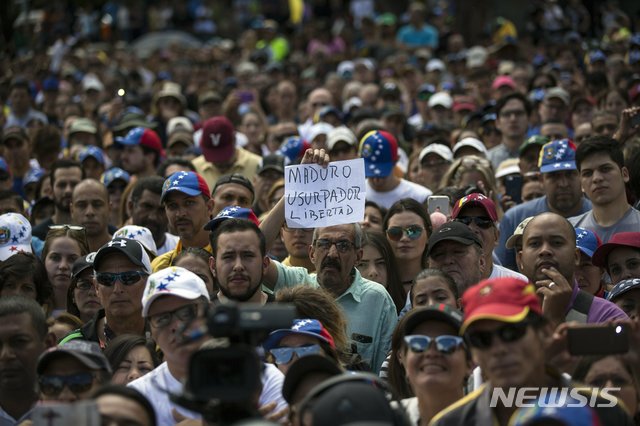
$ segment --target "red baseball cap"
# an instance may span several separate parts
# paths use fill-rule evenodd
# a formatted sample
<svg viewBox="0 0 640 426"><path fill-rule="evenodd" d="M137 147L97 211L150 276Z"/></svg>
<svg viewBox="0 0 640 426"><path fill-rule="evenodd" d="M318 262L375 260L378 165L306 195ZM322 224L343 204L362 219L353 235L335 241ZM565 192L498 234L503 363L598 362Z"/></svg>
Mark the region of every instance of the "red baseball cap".
<svg viewBox="0 0 640 426"><path fill-rule="evenodd" d="M202 128L202 133L200 141L200 148L206 160L212 163L225 163L231 160L235 152L235 137L233 125L228 118L221 116L216 116L205 121Z"/></svg>
<svg viewBox="0 0 640 426"><path fill-rule="evenodd" d="M477 205L481 207L485 210L487 214L494 222L498 222L498 217L495 205L491 199L480 193L472 193L458 200L455 204L452 213L452 218L454 219L458 217L462 209L467 206L472 205Z"/></svg>
<svg viewBox="0 0 640 426"><path fill-rule="evenodd" d="M155 151L163 158L165 154L159 135L154 130L142 127L135 127L129 131L125 137L120 137L116 138L116 143L126 146L142 145Z"/></svg>
<svg viewBox="0 0 640 426"><path fill-rule="evenodd" d="M464 315L464 320L459 334L464 334L468 326L478 320L487 319L513 323L521 322L530 311L542 315L542 308L534 285L513 277L505 277L484 280L469 288L462 296L462 304Z"/></svg>
<svg viewBox="0 0 640 426"><path fill-rule="evenodd" d="M619 247L628 247L640 249L640 232L622 232L613 235L611 239L606 243L598 247L593 253L592 260L593 265L605 268L607 268L607 258L613 250Z"/></svg>
<svg viewBox="0 0 640 426"><path fill-rule="evenodd" d="M516 87L515 81L509 76L503 75L495 78L492 84L492 89L495 90L500 88L501 87L506 86L512 88L510 89L515 89Z"/></svg>

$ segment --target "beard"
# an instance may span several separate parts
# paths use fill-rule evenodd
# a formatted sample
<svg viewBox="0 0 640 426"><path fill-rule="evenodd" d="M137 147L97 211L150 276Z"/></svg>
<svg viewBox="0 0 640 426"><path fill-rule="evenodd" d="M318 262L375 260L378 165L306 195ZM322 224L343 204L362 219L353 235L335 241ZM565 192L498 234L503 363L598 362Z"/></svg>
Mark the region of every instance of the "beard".
<svg viewBox="0 0 640 426"><path fill-rule="evenodd" d="M251 285L243 292L239 294L235 293L232 293L227 285L223 285L219 282L217 282L218 288L227 299L232 300L238 302L245 302L251 299L261 287L262 279L262 274L259 279L255 281L256 285Z"/></svg>

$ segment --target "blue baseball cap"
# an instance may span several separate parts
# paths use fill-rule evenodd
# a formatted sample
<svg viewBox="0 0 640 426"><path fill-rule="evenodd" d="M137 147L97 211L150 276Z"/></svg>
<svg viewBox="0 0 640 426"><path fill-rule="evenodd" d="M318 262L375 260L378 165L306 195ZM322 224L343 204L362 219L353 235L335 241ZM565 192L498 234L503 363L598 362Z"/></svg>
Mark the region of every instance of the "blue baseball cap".
<svg viewBox="0 0 640 426"><path fill-rule="evenodd" d="M576 234L576 246L579 250L590 258L592 258L595 251L602 243L599 237L591 230L583 228L579 227L575 228Z"/></svg>
<svg viewBox="0 0 640 426"><path fill-rule="evenodd" d="M575 161L575 155L576 147L572 141L567 139L553 141L546 144L541 148L538 164L541 173L547 173L565 170L578 170Z"/></svg>
<svg viewBox="0 0 640 426"><path fill-rule="evenodd" d="M5 157L0 157L0 171L10 174L9 166L4 158Z"/></svg>
<svg viewBox="0 0 640 426"><path fill-rule="evenodd" d="M92 157L101 164L105 166L105 161L104 154L102 150L96 146L85 146L79 153L78 157L80 162L84 162L87 158Z"/></svg>
<svg viewBox="0 0 640 426"><path fill-rule="evenodd" d="M602 50L596 50L589 53L589 63L592 64L595 62L599 61L606 62L607 57Z"/></svg>
<svg viewBox="0 0 640 426"><path fill-rule="evenodd" d="M285 156L287 164L297 164L302 158L306 149L310 148L310 144L298 136L293 136L286 139L286 141L282 144L280 148L276 153Z"/></svg>
<svg viewBox="0 0 640 426"><path fill-rule="evenodd" d="M128 172L120 168L115 167L110 169L103 173L101 177L101 181L105 187L109 187L113 182L117 180L121 180L128 184L131 178Z"/></svg>
<svg viewBox="0 0 640 426"><path fill-rule="evenodd" d="M25 175L23 179L23 187L29 184L35 183L39 182L41 178L45 175L45 173L44 169L40 168L31 168Z"/></svg>
<svg viewBox="0 0 640 426"><path fill-rule="evenodd" d="M632 278L630 279L626 279L619 282L614 286L612 290L608 293L606 298L610 301L614 301L618 297L623 294L631 290L635 289L640 288L640 278Z"/></svg>
<svg viewBox="0 0 640 426"><path fill-rule="evenodd" d="M161 197L161 201L163 203L168 193L175 191L183 193L189 196L195 196L202 195L209 199L212 197L208 186L205 180L197 173L189 171L180 171L173 174L166 179L163 185Z"/></svg>
<svg viewBox="0 0 640 426"><path fill-rule="evenodd" d="M335 344L332 336L325 328L320 321L313 319L296 319L290 329L279 329L272 332L270 334L263 344L264 349L268 351L269 350L276 347L285 336L297 334L311 336L323 341L328 344L333 348L335 348Z"/></svg>
<svg viewBox="0 0 640 426"><path fill-rule="evenodd" d="M231 206L225 208L221 211L211 220L204 226L204 229L212 232L223 222L228 219L243 219L248 220L259 226L259 220L251 208L244 208L237 206Z"/></svg>
<svg viewBox="0 0 640 426"><path fill-rule="evenodd" d="M563 401L549 401L545 402L541 401L536 402L533 407L523 407L516 412L511 424L514 426L523 426L549 424L561 424L567 426L594 426L601 425L599 418L595 411L591 408L582 404L577 400L571 397L567 397L562 406Z"/></svg>
<svg viewBox="0 0 640 426"><path fill-rule="evenodd" d="M131 146L141 145L156 151L161 157L165 157L165 154L160 137L154 130L143 127L135 127L127 133L125 137L118 137L114 140L118 145Z"/></svg>
<svg viewBox="0 0 640 426"><path fill-rule="evenodd" d="M360 143L360 147L359 152L365 163L365 174L367 178L374 177L386 177L390 175L398 159L398 147L396 138L387 131L379 130L373 130L364 135Z"/></svg>

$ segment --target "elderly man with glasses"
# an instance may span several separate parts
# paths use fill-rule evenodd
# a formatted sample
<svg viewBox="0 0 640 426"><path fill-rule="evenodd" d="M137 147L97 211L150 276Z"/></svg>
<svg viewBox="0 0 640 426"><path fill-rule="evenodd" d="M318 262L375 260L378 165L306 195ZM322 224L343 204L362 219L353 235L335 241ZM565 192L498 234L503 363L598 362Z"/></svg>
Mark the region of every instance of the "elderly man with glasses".
<svg viewBox="0 0 640 426"><path fill-rule="evenodd" d="M100 248L96 254L93 261L94 277L97 295L103 308L98 311L92 320L83 325L80 329L73 332L62 340L61 344L76 339L82 339L99 343L102 349L115 337L124 333L139 335L145 335L145 321L141 314L142 310L142 295L147 278L151 273L151 266L149 257L141 243L135 240L124 238L115 238Z"/></svg>

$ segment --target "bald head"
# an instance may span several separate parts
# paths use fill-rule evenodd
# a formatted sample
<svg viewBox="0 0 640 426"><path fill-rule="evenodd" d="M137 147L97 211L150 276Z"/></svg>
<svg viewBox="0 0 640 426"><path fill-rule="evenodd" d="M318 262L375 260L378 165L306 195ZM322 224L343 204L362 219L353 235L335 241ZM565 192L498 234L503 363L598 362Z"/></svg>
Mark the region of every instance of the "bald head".
<svg viewBox="0 0 640 426"><path fill-rule="evenodd" d="M106 187L95 179L85 179L76 185L73 191L71 205L71 215L73 224L84 226L88 237L104 236L108 234L109 201L108 194Z"/></svg>
<svg viewBox="0 0 640 426"><path fill-rule="evenodd" d="M580 259L579 252L576 246L576 235L575 230L568 220L556 213L543 213L533 218L524 229L522 249L517 255L517 263L522 273L533 283L541 282L550 278L543 270L555 269L572 285L574 281L574 271Z"/></svg>

